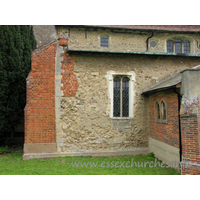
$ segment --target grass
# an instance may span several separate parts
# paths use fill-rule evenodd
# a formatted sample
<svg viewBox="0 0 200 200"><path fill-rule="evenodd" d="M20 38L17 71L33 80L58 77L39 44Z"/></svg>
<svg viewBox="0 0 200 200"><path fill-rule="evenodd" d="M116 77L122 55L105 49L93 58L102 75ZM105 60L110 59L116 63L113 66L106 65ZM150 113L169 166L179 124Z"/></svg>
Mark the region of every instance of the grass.
<svg viewBox="0 0 200 200"><path fill-rule="evenodd" d="M149 167L149 165L141 167L137 167L135 166L126 168L126 164L129 160L127 166L131 166L131 160L137 164L140 162L140 164L146 162L151 162L155 163L155 158L153 154L143 155L129 156L107 157L82 157L84 156L76 157L62 157L47 159L37 159L25 160L27 161L22 160L22 153L10 153L12 154L0 155L0 175L181 175L175 169L168 167L163 168L158 166L154 167ZM92 162L97 163L98 161L97 167L90 167L88 164L88 167L80 167L80 163L78 167L72 167L72 163L76 162L78 165L78 162ZM121 163L120 162L124 163L124 167L122 166L120 167ZM115 163L118 167L114 167ZM99 167L100 164L103 167ZM110 167L107 166L110 165Z"/></svg>

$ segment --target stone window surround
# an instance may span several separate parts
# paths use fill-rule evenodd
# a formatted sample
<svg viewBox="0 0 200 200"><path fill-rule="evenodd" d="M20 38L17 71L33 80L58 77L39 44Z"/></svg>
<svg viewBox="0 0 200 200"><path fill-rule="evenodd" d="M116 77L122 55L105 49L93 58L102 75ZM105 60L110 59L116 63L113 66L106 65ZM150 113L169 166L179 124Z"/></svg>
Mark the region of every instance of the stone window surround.
<svg viewBox="0 0 200 200"><path fill-rule="evenodd" d="M115 119L132 119L133 117L133 108L135 92L134 91L135 74L134 70L126 73L110 71L110 72L107 73L108 77L109 92L110 102L110 118ZM126 76L130 79L129 84L129 117L113 117L113 84L114 76L118 76L116 75L122 76Z"/></svg>

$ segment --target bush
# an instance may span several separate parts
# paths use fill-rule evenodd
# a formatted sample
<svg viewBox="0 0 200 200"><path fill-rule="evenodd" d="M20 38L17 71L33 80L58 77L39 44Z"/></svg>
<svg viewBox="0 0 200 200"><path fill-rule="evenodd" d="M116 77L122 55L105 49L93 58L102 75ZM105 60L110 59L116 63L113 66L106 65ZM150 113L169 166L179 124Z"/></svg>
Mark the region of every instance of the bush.
<svg viewBox="0 0 200 200"><path fill-rule="evenodd" d="M11 149L7 146L3 147L0 147L0 154L5 154L13 152L12 151L12 149Z"/></svg>
<svg viewBox="0 0 200 200"><path fill-rule="evenodd" d="M156 158L154 153L152 152L147 155L149 157Z"/></svg>

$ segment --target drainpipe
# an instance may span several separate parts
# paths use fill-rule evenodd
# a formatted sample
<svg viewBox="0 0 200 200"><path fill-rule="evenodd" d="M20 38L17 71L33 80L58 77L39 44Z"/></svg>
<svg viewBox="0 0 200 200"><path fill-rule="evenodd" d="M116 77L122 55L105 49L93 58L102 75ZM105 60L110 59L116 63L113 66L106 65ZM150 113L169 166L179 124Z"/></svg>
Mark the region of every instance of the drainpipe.
<svg viewBox="0 0 200 200"><path fill-rule="evenodd" d="M180 115L180 111L181 101L181 97L180 93L176 91L176 88L174 88L174 93L178 94L178 111L179 125L179 146L180 150L179 148L180 152L180 163L182 160L182 145L181 132L181 128Z"/></svg>
<svg viewBox="0 0 200 200"><path fill-rule="evenodd" d="M153 37L153 31L151 36L147 38L146 43L147 47L146 52L148 52L149 48L149 44L148 46L149 42L149 39Z"/></svg>
<svg viewBox="0 0 200 200"><path fill-rule="evenodd" d="M195 39L197 43L197 47L199 50L200 47L198 41Z"/></svg>

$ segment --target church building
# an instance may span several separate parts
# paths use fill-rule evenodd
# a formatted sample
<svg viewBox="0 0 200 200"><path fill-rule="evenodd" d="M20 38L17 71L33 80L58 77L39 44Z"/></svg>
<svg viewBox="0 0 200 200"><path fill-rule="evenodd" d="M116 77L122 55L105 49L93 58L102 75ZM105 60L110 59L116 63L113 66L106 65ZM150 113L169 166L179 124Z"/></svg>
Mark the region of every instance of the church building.
<svg viewBox="0 0 200 200"><path fill-rule="evenodd" d="M25 109L25 138L23 159L56 157L61 156L109 156L146 154L153 152L160 159L166 162L191 162L190 166L182 166L181 174L200 174L200 61L200 26L190 25L179 26L161 25L157 26L152 25L57 25L54 26L55 34L53 40L39 47L32 52L32 67L27 79L27 99Z"/></svg>

